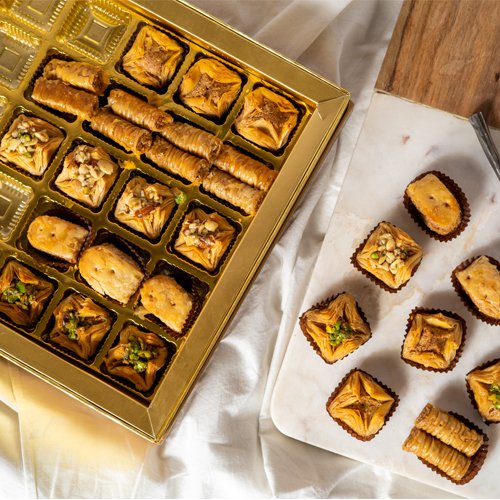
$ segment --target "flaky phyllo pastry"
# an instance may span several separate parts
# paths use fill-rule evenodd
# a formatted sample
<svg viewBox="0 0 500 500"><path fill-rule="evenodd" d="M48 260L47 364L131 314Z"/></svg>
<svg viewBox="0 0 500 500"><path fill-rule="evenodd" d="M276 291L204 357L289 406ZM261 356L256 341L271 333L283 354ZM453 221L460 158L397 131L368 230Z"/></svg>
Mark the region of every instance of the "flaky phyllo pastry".
<svg viewBox="0 0 500 500"><path fill-rule="evenodd" d="M422 248L403 230L387 222L381 222L371 233L363 247L355 256L355 260L358 265L390 288L396 290L406 283L411 277L422 258Z"/></svg>
<svg viewBox="0 0 500 500"><path fill-rule="evenodd" d="M118 166L104 149L100 147L94 147L83 144L78 146L70 153L65 157L62 171L56 179L55 184L60 190L70 197L79 201L92 208L96 208L100 206L116 178L118 174Z"/></svg>
<svg viewBox="0 0 500 500"><path fill-rule="evenodd" d="M361 439L365 440L370 439L383 427L396 401L391 394L368 374L360 370L353 370L344 380L341 386L335 390L327 404L327 410L333 419L342 423Z"/></svg>
<svg viewBox="0 0 500 500"><path fill-rule="evenodd" d="M27 326L33 324L39 317L54 288L50 282L40 278L24 266L11 259L5 266L0 276L0 312L9 317L11 321L20 326Z"/></svg>
<svg viewBox="0 0 500 500"><path fill-rule="evenodd" d="M139 83L157 88L163 87L172 77L183 55L183 48L177 41L165 34L149 26L144 26L138 34L132 46L122 60L123 69L129 73Z"/></svg>
<svg viewBox="0 0 500 500"><path fill-rule="evenodd" d="M500 422L500 361L496 361L484 367L476 369L468 373L466 378L468 386L473 395L477 408L482 418L487 422L492 423L496 423Z"/></svg>
<svg viewBox="0 0 500 500"><path fill-rule="evenodd" d="M53 311L55 323L53 328L49 336L51 341L56 343L61 346L72 351L82 358L87 360L93 356L101 341L111 327L111 318L108 312L89 298L79 294L73 293L60 302Z"/></svg>
<svg viewBox="0 0 500 500"><path fill-rule="evenodd" d="M20 114L13 122L0 143L0 157L3 161L11 163L35 176L39 176L43 174L48 167L56 151L64 138L63 133L56 127L41 119Z"/></svg>
<svg viewBox="0 0 500 500"><path fill-rule="evenodd" d="M128 255L108 242L85 249L78 263L80 274L94 290L103 295L106 295L114 299L123 304L127 303L130 298L136 291L144 277L144 273L136 262Z"/></svg>
<svg viewBox="0 0 500 500"><path fill-rule="evenodd" d="M238 73L232 70L217 60L213 59L203 58L194 63L183 77L179 90L179 97L184 104L194 110L195 112L213 117L221 118L227 111L237 97L241 88L242 80Z"/></svg>
<svg viewBox="0 0 500 500"><path fill-rule="evenodd" d="M290 135L297 123L299 114L297 108L286 98L264 87L259 87L245 96L244 106L242 111L235 121L235 127L238 133L250 141L265 148L275 151L283 147L287 142Z"/></svg>
<svg viewBox="0 0 500 500"><path fill-rule="evenodd" d="M157 372L164 366L167 361L168 355L168 350L164 341L156 334L149 332L143 332L133 325L129 325L120 332L119 340L118 344L109 351L104 359L104 363L107 370L110 374L126 379L134 385L137 390L144 392L149 390L155 382Z"/></svg>
<svg viewBox="0 0 500 500"><path fill-rule="evenodd" d="M304 334L319 355L328 363L333 363L351 353L367 341L371 335L370 327L361 315L355 299L350 293L342 293L336 297L314 306L303 314L300 319L300 326Z"/></svg>
<svg viewBox="0 0 500 500"><path fill-rule="evenodd" d="M215 212L207 213L199 208L195 208L188 213L184 219L176 241L174 245L175 250L191 261L199 264L209 271L214 271L231 243L235 235L235 230L231 224L222 216Z"/></svg>
<svg viewBox="0 0 500 500"><path fill-rule="evenodd" d="M483 255L473 261L469 266L455 274L458 281L463 290L473 303L479 312L495 320L500 320L500 270L487 256Z"/></svg>
<svg viewBox="0 0 500 500"><path fill-rule="evenodd" d="M154 239L159 236L164 226L177 203L181 203L184 198L184 194L179 190L175 188L171 189L164 185L159 183L148 183L143 177L136 177L129 181L118 201L114 212L116 219L135 230L144 234L148 237Z"/></svg>
<svg viewBox="0 0 500 500"><path fill-rule="evenodd" d="M87 229L79 225L54 216L46 215L41 215L32 220L28 228L27 235L28 240L34 248L55 257L66 261L72 264L76 263L78 256L85 241L89 233Z"/></svg>
<svg viewBox="0 0 500 500"><path fill-rule="evenodd" d="M463 329L463 322L440 312L428 314L424 312L417 312L414 315L403 345L402 357L420 365L438 370L446 370L452 363L462 342L464 332Z"/></svg>
<svg viewBox="0 0 500 500"><path fill-rule="evenodd" d="M167 326L177 333L181 334L193 307L193 300L190 294L182 287L172 277L160 274L153 277L145 281L140 291L141 303L145 310L158 318Z"/></svg>

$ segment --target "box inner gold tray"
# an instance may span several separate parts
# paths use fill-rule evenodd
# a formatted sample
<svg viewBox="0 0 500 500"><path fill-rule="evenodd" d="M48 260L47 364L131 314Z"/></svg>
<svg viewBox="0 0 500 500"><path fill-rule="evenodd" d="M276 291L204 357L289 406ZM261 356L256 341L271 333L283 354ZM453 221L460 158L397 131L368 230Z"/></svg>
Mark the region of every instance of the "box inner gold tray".
<svg viewBox="0 0 500 500"><path fill-rule="evenodd" d="M14 259L54 284L54 292L36 324L27 328L14 324L7 316L0 314L0 354L154 442L162 441L197 377L275 241L328 144L339 131L350 109L349 93L183 2L168 0L161 3L162 17L128 1L48 0L42 4L33 0L10 0L0 13L0 137L4 137L15 118L21 114L41 118L62 130L65 138L42 177L35 177L9 163L0 160L0 269ZM102 66L111 77L110 88L121 88L142 97L181 120L210 132L279 172L257 213L253 217L182 178L169 174L144 157L130 154L110 140L94 132L88 123L41 105L32 99L33 86L48 61L54 57ZM137 291L126 305L94 291L79 274L78 265L58 266L32 250L25 233L34 217L52 211L71 214L92 229L86 246L112 241L122 242L142 264L146 277L164 272L187 282L199 296L198 306L186 331L180 336L150 316L140 317L135 310L140 296ZM89 297L110 312L114 322L94 357L87 362L50 342L47 335L53 324L53 308L72 291ZM103 359L128 323L159 335L167 344L170 358L151 390L144 393L103 370ZM121 167L116 181L101 206L94 210L66 196L54 183L66 156L81 142L103 147ZM260 147L239 135L233 124L243 107L245 95L262 85L289 99L299 111L298 123L284 147L275 152ZM151 240L119 223L113 216L115 206L128 181L138 175L184 192L185 200L177 206L158 239ZM242 89L226 115L217 121L196 113L181 102L177 91L185 73L201 57L215 58L242 75ZM211 273L178 254L172 246L185 215L196 206L223 215L234 228L236 235L219 266ZM164 88L154 89L140 84L123 69L122 60L141 28L149 25L179 40L186 52L171 81ZM104 107L106 93L99 103Z"/></svg>

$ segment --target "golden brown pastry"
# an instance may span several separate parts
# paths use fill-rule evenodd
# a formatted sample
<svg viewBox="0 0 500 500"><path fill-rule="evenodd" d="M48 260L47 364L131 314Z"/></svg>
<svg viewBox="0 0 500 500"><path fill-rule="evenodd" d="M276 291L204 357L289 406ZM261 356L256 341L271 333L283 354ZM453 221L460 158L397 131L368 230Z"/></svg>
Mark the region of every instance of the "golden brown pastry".
<svg viewBox="0 0 500 500"><path fill-rule="evenodd" d="M394 397L368 374L360 370L353 370L344 380L340 387L334 391L327 404L327 409L332 418L348 427L358 437L363 440L368 440L375 436L384 425L395 402Z"/></svg>
<svg viewBox="0 0 500 500"><path fill-rule="evenodd" d="M145 275L136 262L128 255L111 244L105 242L104 244L93 246L87 249L83 252L79 261L79 270L81 275L92 288L102 295L107 295L121 303L126 304L137 289Z"/></svg>
<svg viewBox="0 0 500 500"><path fill-rule="evenodd" d="M181 149L193 154L201 157L211 162L218 154L222 146L222 141L216 136L197 127L181 122L175 121L164 126L160 133L164 137L171 143Z"/></svg>
<svg viewBox="0 0 500 500"><path fill-rule="evenodd" d="M108 99L108 103L114 113L139 126L154 131L158 131L162 130L164 126L172 122L173 120L172 116L141 99L120 89L115 89L110 92Z"/></svg>
<svg viewBox="0 0 500 500"><path fill-rule="evenodd" d="M152 147L145 152L146 156L154 163L168 172L179 176L197 185L201 184L209 170L210 166L207 160L192 155L174 146L160 137L155 137Z"/></svg>
<svg viewBox="0 0 500 500"><path fill-rule="evenodd" d="M34 323L40 316L54 288L51 283L37 276L27 268L13 259L5 265L0 276L0 312L6 315L14 323L21 326L28 326Z"/></svg>
<svg viewBox="0 0 500 500"><path fill-rule="evenodd" d="M164 185L159 183L148 183L143 177L135 177L127 183L127 184L117 203L114 214L117 220L152 239L158 238L162 230L177 202L181 202L184 197L183 193L176 188L171 189Z"/></svg>
<svg viewBox="0 0 500 500"><path fill-rule="evenodd" d="M423 177L410 183L406 189L406 193L414 206L420 214L424 222L430 230L440 235L448 235L452 233L457 229L461 222L462 214L461 208L456 198L441 180L434 173L429 173Z"/></svg>
<svg viewBox="0 0 500 500"><path fill-rule="evenodd" d="M58 79L69 85L86 90L98 95L102 95L109 83L109 77L103 68L99 66L95 66L87 63L72 61L67 61L56 59L51 59L44 68L43 76L48 79Z"/></svg>
<svg viewBox="0 0 500 500"><path fill-rule="evenodd" d="M353 295L349 293L343 293L311 308L300 317L300 326L304 334L319 355L328 363L333 363L351 353L367 341L371 336L371 330L368 324L361 315L356 301Z"/></svg>
<svg viewBox="0 0 500 500"><path fill-rule="evenodd" d="M72 223L58 217L46 215L41 215L32 220L28 228L27 235L28 240L33 247L39 250L55 257L66 261L72 264L76 263L80 251L89 233L87 229L77 224Z"/></svg>
<svg viewBox="0 0 500 500"><path fill-rule="evenodd" d="M240 91L242 82L241 78L237 72L232 70L217 60L207 58L203 58L194 63L183 77L179 90L179 98L183 103L197 113L203 114L212 117L221 118L229 109L237 97Z"/></svg>
<svg viewBox="0 0 500 500"><path fill-rule="evenodd" d="M439 469L455 481L459 481L465 476L469 469L471 464L471 459L427 433L414 427L405 441L403 445L403 450L411 452L420 458Z"/></svg>
<svg viewBox="0 0 500 500"><path fill-rule="evenodd" d="M168 355L168 350L164 341L157 335L151 332L143 332L133 325L128 325L120 333L118 344L109 350L104 359L104 363L108 372L113 375L126 379L134 385L137 390L144 392L149 390L154 384L158 371L164 366L167 361Z"/></svg>
<svg viewBox="0 0 500 500"><path fill-rule="evenodd" d="M464 424L454 416L435 407L429 403L424 408L415 421L415 427L426 432L465 455L471 457L475 454L484 443L484 439L482 435Z"/></svg>
<svg viewBox="0 0 500 500"><path fill-rule="evenodd" d="M199 264L209 271L214 271L231 243L235 235L235 230L231 224L223 217L216 212L208 213L199 208L195 208L188 213L184 219L178 236L175 242L174 247L176 251L188 259Z"/></svg>
<svg viewBox="0 0 500 500"><path fill-rule="evenodd" d="M396 290L403 286L411 277L422 258L422 248L403 230L387 222L381 222L372 232L361 250L355 254L355 261L358 265L390 288Z"/></svg>
<svg viewBox="0 0 500 500"><path fill-rule="evenodd" d="M172 78L175 71L183 56L183 48L178 42L169 36L149 26L144 26L139 32L130 49L123 58L122 63L123 69L129 73L139 83L157 88L163 87Z"/></svg>
<svg viewBox="0 0 500 500"><path fill-rule="evenodd" d="M41 119L20 114L14 121L0 143L0 158L5 161L11 163L35 176L41 176L48 167L56 151L64 138L63 133L56 127Z"/></svg>
<svg viewBox="0 0 500 500"><path fill-rule="evenodd" d="M492 423L496 423L500 422L500 361L496 361L485 367L476 369L468 373L466 378L469 388L472 392L477 408L482 418L487 422Z"/></svg>
<svg viewBox="0 0 500 500"><path fill-rule="evenodd" d="M92 208L96 208L100 206L116 178L118 174L118 166L103 148L83 144L78 146L65 157L62 172L56 177L55 185L63 192L70 197Z"/></svg>
<svg viewBox="0 0 500 500"><path fill-rule="evenodd" d="M206 191L235 206L240 208L249 215L255 215L265 196L265 192L253 188L242 182L230 175L213 167L203 181L203 187Z"/></svg>
<svg viewBox="0 0 500 500"><path fill-rule="evenodd" d="M423 311L414 313L411 320L411 324L405 339L403 346L402 358L413 362L428 368L432 368L438 370L446 370L452 363L462 342L463 336L463 322L440 312L438 313L427 313Z"/></svg>
<svg viewBox="0 0 500 500"><path fill-rule="evenodd" d="M454 273L465 294L469 297L479 312L495 320L500 320L500 271L496 265L489 260L488 256L482 255L473 261L469 266L462 270Z"/></svg>
<svg viewBox="0 0 500 500"><path fill-rule="evenodd" d="M98 106L98 97L95 95L82 90L78 90L66 84L59 80L51 80L41 77L36 80L31 97L37 102L64 113L75 115L82 120L89 120L96 113Z"/></svg>
<svg viewBox="0 0 500 500"><path fill-rule="evenodd" d="M128 121L114 114L106 108L100 108L93 117L90 123L91 128L109 138L123 147L126 151L135 153L139 155L143 153L151 147L152 141L151 132L142 128L135 126Z"/></svg>
<svg viewBox="0 0 500 500"><path fill-rule="evenodd" d="M55 322L54 326L49 336L52 341L63 347L72 351L83 359L87 360L91 358L95 353L99 344L111 327L111 316L105 309L98 305L89 298L79 294L73 293L61 301L53 311Z"/></svg>
<svg viewBox="0 0 500 500"><path fill-rule="evenodd" d="M235 121L235 127L238 133L250 141L264 148L274 151L281 149L287 142L290 135L297 123L299 114L297 108L286 98L264 87L259 87L246 95L243 109Z"/></svg>
<svg viewBox="0 0 500 500"><path fill-rule="evenodd" d="M182 288L172 277L160 274L153 277L145 281L140 291L141 303L146 310L158 318L167 326L179 334L181 333L193 307L193 301L191 295Z"/></svg>
<svg viewBox="0 0 500 500"><path fill-rule="evenodd" d="M279 172L268 167L262 163L242 153L230 145L224 144L219 153L214 160L214 165L220 169L230 174L245 183L260 190L267 192L270 188Z"/></svg>

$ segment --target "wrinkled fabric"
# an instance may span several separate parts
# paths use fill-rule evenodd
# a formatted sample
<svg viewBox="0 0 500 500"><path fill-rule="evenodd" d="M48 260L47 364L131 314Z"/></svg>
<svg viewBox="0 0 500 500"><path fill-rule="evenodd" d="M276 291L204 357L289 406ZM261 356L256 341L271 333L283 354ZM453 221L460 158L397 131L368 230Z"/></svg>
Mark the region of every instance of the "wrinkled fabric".
<svg viewBox="0 0 500 500"><path fill-rule="evenodd" d="M372 94L375 81L401 5L398 0L194 0L195 5L239 30L349 90L356 105L336 145L329 150L277 243L181 411L165 443L160 446L152 445L84 405L4 360L0 360L0 497L161 498L221 497L286 498L451 497L444 492L288 438L276 429L270 416L270 398L292 328L300 313L298 309L330 218ZM162 14L162 1L142 1L145 6Z"/></svg>

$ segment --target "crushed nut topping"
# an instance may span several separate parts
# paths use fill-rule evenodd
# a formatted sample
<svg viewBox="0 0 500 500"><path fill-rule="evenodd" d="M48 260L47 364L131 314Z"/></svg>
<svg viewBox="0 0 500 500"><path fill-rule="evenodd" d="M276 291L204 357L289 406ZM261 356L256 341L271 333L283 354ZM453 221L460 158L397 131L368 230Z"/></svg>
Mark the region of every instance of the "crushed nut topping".
<svg viewBox="0 0 500 500"><path fill-rule="evenodd" d="M186 243L191 246L195 246L200 248L204 248L215 245L216 237L219 227L218 223L210 219L203 222L198 219L195 219L189 223L188 227L183 230L183 233L186 239Z"/></svg>
<svg viewBox="0 0 500 500"><path fill-rule="evenodd" d="M28 158L33 158L36 147L39 143L45 143L49 141L49 136L48 131L44 129L37 131L35 127L30 125L29 120L21 120L14 131L12 133L7 143L7 150L11 152L15 151L23 155Z"/></svg>
<svg viewBox="0 0 500 500"><path fill-rule="evenodd" d="M371 254L371 259L377 262L375 266L386 270L390 272L394 275L396 275L398 271L404 264L410 254L407 249L403 248L401 240L396 240L392 234L388 233L384 233L377 241L377 250Z"/></svg>
<svg viewBox="0 0 500 500"><path fill-rule="evenodd" d="M165 197L160 194L155 185L149 185L143 188L138 184L135 189L129 192L128 195L124 201L125 203L127 213L133 213L135 217L142 218L148 215L164 203Z"/></svg>
<svg viewBox="0 0 500 500"><path fill-rule="evenodd" d="M77 180L80 182L86 193L90 192L98 180L102 178L106 175L113 175L115 165L109 160L102 157L97 149L84 145L80 145L74 150L73 154L75 175Z"/></svg>
<svg viewBox="0 0 500 500"><path fill-rule="evenodd" d="M135 337L134 335L130 335L123 358L124 364L131 364L134 370L138 373L142 373L147 369L148 361L155 358L158 353L156 348L150 346L140 337Z"/></svg>

